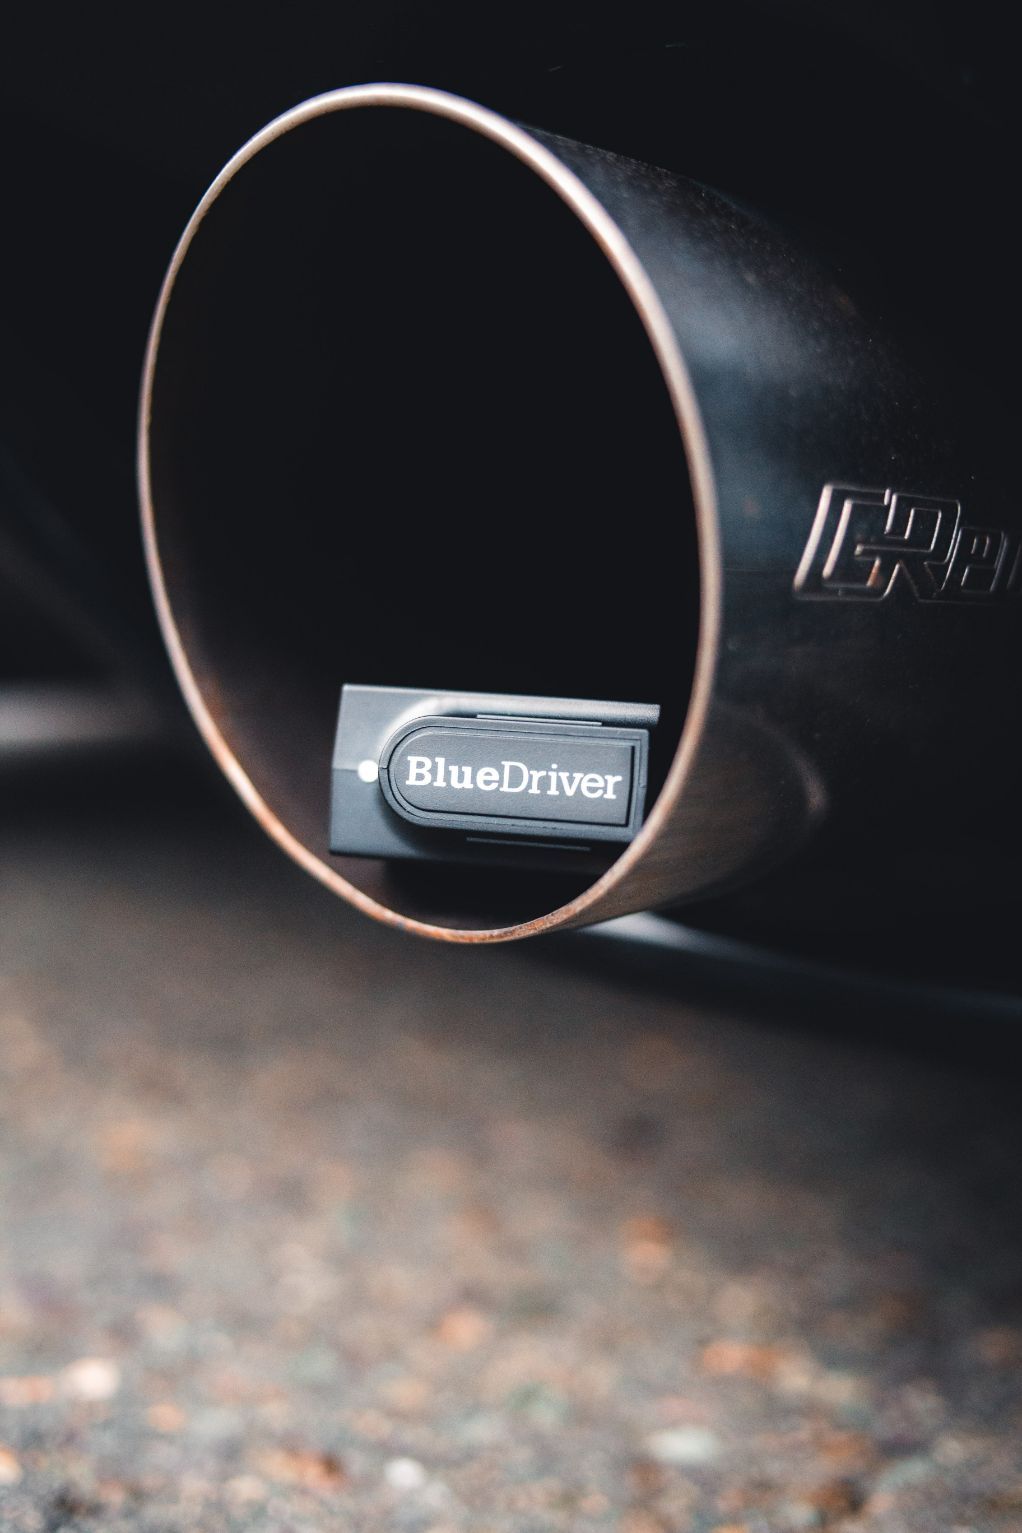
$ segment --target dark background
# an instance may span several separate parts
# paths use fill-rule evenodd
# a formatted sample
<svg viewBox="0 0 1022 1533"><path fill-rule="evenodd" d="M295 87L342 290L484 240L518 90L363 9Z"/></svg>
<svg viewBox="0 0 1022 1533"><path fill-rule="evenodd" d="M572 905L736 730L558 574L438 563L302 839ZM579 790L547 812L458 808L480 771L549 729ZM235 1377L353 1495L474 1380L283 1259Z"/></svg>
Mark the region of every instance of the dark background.
<svg viewBox="0 0 1022 1533"><path fill-rule="evenodd" d="M983 5L752 3L592 6L563 4L275 4L154 12L147 6L39 6L8 11L0 60L5 225L0 256L0 333L3 339L0 434L10 455L81 536L78 561L123 568L104 604L143 622L147 603L138 568L132 466L136 391L149 316L169 254L200 194L229 155L265 121L309 95L344 84L390 78L447 87L525 121L668 166L754 204L811 242L883 321L929 349L934 364L1006 391L1017 390L1013 217L1016 176L1011 48L992 8Z"/></svg>

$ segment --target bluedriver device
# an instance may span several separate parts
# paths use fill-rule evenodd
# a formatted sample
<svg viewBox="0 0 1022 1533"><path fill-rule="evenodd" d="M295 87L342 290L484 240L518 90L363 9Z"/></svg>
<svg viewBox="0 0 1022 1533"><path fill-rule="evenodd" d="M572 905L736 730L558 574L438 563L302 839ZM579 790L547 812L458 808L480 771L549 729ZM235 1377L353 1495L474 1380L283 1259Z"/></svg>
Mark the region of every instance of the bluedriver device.
<svg viewBox="0 0 1022 1533"><path fill-rule="evenodd" d="M348 684L342 692L332 769L330 850L339 855L466 861L538 860L535 853L562 854L613 853L611 844L630 842L642 823L647 789L650 733L660 719L656 705L470 692L450 692Z"/></svg>

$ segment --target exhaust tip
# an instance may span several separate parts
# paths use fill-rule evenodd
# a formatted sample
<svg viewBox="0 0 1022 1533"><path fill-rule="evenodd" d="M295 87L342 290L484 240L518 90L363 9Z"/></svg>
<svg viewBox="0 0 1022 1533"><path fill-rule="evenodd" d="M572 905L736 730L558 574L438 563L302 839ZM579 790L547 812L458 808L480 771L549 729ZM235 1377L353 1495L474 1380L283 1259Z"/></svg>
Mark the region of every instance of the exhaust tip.
<svg viewBox="0 0 1022 1533"><path fill-rule="evenodd" d="M649 280L616 222L558 155L557 146L477 106L422 87L351 87L303 104L256 135L221 173L191 220L168 270L149 341L141 403L139 473L147 556L161 622L179 680L207 745L255 817L298 863L366 913L429 936L468 941L501 940L614 915L658 901L657 826L679 791L706 689L715 612L706 543L711 490L698 419L675 342ZM402 866L330 853L327 808L338 691L353 679L397 686L422 678L460 689L574 697L649 696L662 710L650 758L647 824L623 851L596 848L587 874Z"/></svg>

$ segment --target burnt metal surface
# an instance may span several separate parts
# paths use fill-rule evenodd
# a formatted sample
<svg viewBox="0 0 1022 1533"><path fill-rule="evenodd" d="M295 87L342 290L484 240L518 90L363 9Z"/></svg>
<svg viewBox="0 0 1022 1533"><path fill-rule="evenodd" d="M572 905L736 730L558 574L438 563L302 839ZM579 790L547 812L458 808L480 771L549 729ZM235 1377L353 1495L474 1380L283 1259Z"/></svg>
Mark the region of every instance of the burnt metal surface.
<svg viewBox="0 0 1022 1533"><path fill-rule="evenodd" d="M948 921L940 941L954 940L954 901L975 915L973 890L954 892L963 859L984 876L981 903L997 906L1020 836L1014 755L1022 704L993 661L1019 644L1022 574L1019 509L1005 455L1009 435L980 391L907 367L874 315L861 314L835 279L734 203L681 178L542 132L530 133L472 104L418 88L379 86L332 93L288 113L241 150L199 209L173 262L153 332L142 407L141 480L151 568L165 633L187 698L210 747L263 826L311 873L371 914L429 935L488 942L679 900L707 900L789 863L804 880L802 890L762 883L764 909L829 903L817 876L821 862L867 891L866 924ZM328 738L309 677L317 601L297 583L278 601L269 562L246 588L231 571L221 580L206 533L236 501L238 543L259 537L252 496L232 490L243 433L219 440L223 395L207 376L207 315L217 314L240 256L260 243L236 239L274 168L290 162L300 203L305 134L325 164L344 170L346 135L356 134L356 164L401 166L400 122L421 119L423 165L466 166L466 186L514 160L534 177L537 211L555 194L605 255L633 309L675 415L676 466L686 461L693 504L674 477L640 505L647 545L623 581L631 599L666 568L689 595L675 603L647 595L651 631L631 647L630 691L654 697L670 712L679 741L643 830L605 874L589 887L511 889L498 907L471 881L417 894L385 867L356 866L326 854L322 810ZM548 605L531 596L511 546L485 593L517 601L522 623L561 613L545 662L564 664L568 632L601 633L593 580L572 586L570 560ZM416 495L384 506L374 590L388 595L408 540L416 575L434 556ZM297 504L308 579L344 554L339 527L358 528L362 503L321 516L316 497ZM396 441L423 405L419 388L412 408L395 382L394 351L381 347L378 375L362 381L362 430L390 421ZM283 400L282 444L255 459L274 476L308 440L307 413L293 433ZM693 660L694 562L678 556L678 530L698 526L698 641ZM408 281L426 244L417 212L397 265ZM474 576L470 559L450 587L449 612L457 616ZM504 456L527 455L532 437L511 418ZM431 629L393 625L423 655L439 642ZM363 119L388 120L378 162ZM371 313L385 315L396 290L383 275ZM539 504L546 534L566 509L555 501ZM440 462L455 463L464 444L442 441ZM271 265L256 294L284 290ZM451 573L450 545L438 543L437 572ZM533 690L552 687L534 653ZM460 652L472 655L474 628L465 622ZM324 519L334 540L326 557L318 544ZM239 388L245 367L225 345ZM336 628L318 648L344 648ZM521 258L536 251L526 224ZM474 333L478 296L464 311ZM266 613L281 631L266 641Z"/></svg>
<svg viewBox="0 0 1022 1533"><path fill-rule="evenodd" d="M484 953L411 943L357 916L279 858L219 788L198 791L188 770L133 758L95 773L3 778L0 840L0 1524L11 1533L295 1533L440 1533L683 1533L845 1530L849 1533L1011 1532L1022 1504L1022 1238L1017 1066L999 1033L930 1012L916 1035L875 1002L793 1001L769 1015L772 980L738 1006L691 967L687 999L600 965L595 940Z"/></svg>

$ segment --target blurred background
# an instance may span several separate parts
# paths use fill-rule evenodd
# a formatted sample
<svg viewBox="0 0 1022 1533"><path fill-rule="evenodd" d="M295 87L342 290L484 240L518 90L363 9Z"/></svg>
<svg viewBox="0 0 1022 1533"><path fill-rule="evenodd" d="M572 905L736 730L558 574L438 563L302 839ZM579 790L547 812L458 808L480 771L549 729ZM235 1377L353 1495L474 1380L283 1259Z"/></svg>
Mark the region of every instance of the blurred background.
<svg viewBox="0 0 1022 1533"><path fill-rule="evenodd" d="M928 963L886 952L883 978L803 964L650 920L517 951L446 951L375 928L299 874L263 839L192 739L154 627L140 554L133 466L137 382L151 310L174 242L207 184L236 147L275 113L329 87L382 77L446 86L524 121L681 171L755 207L805 239L936 367L992 385L1012 407L1018 387L1013 227L1017 116L1011 51L990 7L902 3L477 7L268 5L161 16L133 6L39 6L9 19L0 64L5 219L0 249L0 1525L14 1529L558 1529L1012 1529L1022 1526L1022 1307L1014 952Z"/></svg>

